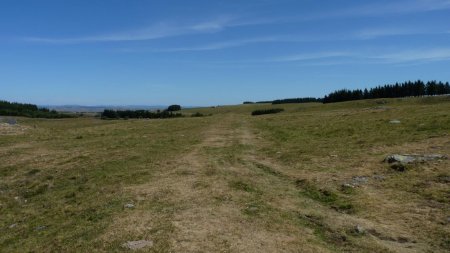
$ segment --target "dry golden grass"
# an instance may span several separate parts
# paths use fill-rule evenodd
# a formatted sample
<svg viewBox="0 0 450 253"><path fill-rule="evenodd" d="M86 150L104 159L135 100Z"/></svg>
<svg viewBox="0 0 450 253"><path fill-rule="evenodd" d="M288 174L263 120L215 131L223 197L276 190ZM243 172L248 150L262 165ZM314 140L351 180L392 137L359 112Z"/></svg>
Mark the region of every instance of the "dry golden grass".
<svg viewBox="0 0 450 253"><path fill-rule="evenodd" d="M94 252L109 252L128 251L120 245L127 241L148 240L154 244L139 250L144 252L449 252L450 162L446 160L409 165L405 172L394 171L382 159L391 153L450 154L450 100L442 98L390 100L380 108L377 100L325 105L314 104L296 105L281 105L287 111L276 115L252 117L248 114L256 108L270 108L270 105L262 105L193 109L187 112L214 113L211 117L162 120L103 121L94 119L43 120L23 119L19 123L30 127L20 135L0 135L0 167L1 171L0 196L0 250L7 252L27 251ZM353 188L342 187L358 176L368 180ZM391 119L401 119L401 125L388 124ZM124 207L131 202L134 208Z"/></svg>

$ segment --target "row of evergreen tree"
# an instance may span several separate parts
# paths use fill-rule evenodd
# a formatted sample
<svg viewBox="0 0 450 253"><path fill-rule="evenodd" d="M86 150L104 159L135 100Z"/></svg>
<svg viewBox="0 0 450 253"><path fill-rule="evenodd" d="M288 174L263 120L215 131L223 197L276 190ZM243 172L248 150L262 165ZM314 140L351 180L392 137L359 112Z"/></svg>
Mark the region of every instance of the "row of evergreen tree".
<svg viewBox="0 0 450 253"><path fill-rule="evenodd" d="M251 101L246 101L242 103L244 104L263 104L272 103L273 101L271 100L269 101L259 101L255 102Z"/></svg>
<svg viewBox="0 0 450 253"><path fill-rule="evenodd" d="M361 89L352 90L344 89L338 90L326 95L323 99L323 103L329 103L363 99L382 98L392 98L416 96L429 96L450 94L450 86L448 82L444 83L435 81L429 81L426 83L420 80L415 81L408 81L403 83L389 84L382 86L378 86L374 88L361 90Z"/></svg>
<svg viewBox="0 0 450 253"><path fill-rule="evenodd" d="M281 104L298 103L305 103L316 102L320 102L324 101L320 98L308 97L304 97L306 98L296 98L284 99L280 99L272 101L272 104Z"/></svg>
<svg viewBox="0 0 450 253"><path fill-rule="evenodd" d="M46 108L40 108L36 105L32 104L12 102L4 101L0 100L0 115L7 116L20 116L36 118L67 118L74 117L74 115L60 113L54 110L50 110Z"/></svg>
<svg viewBox="0 0 450 253"><path fill-rule="evenodd" d="M184 116L180 113L175 113L171 111L167 110L162 111L158 110L159 111L139 110L113 110L105 109L101 114L101 118L104 119L130 119L135 118L154 119L158 119L171 118L182 117Z"/></svg>

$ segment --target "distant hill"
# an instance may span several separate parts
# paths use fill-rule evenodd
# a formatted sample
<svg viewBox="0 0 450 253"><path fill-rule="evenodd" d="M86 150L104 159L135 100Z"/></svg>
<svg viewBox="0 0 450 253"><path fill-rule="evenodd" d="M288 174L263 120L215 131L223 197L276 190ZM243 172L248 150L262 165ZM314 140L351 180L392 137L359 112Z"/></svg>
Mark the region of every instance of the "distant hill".
<svg viewBox="0 0 450 253"><path fill-rule="evenodd" d="M0 100L0 115L5 116L19 116L37 118L64 118L75 117L72 115L56 112L58 111L53 110L43 107L38 107L37 105L24 103L11 102Z"/></svg>
<svg viewBox="0 0 450 253"><path fill-rule="evenodd" d="M158 105L151 106L141 105L116 106L108 105L88 106L76 105L42 105L39 107L43 107L60 112L88 112L93 113L98 112L102 112L106 109L111 110L153 110L164 109L168 106Z"/></svg>

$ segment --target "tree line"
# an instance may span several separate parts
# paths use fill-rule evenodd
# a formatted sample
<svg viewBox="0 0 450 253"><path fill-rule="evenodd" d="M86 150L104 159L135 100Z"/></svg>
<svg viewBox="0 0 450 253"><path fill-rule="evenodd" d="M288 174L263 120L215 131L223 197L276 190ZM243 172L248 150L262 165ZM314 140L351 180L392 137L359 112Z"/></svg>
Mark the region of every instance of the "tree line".
<svg viewBox="0 0 450 253"><path fill-rule="evenodd" d="M181 117L184 116L180 113L175 113L171 111L166 110L162 111L136 110L113 110L105 109L101 114L101 118L104 119L137 119L141 118L148 119L159 119L172 118Z"/></svg>
<svg viewBox="0 0 450 253"><path fill-rule="evenodd" d="M167 109L162 111L160 110L155 111L143 110L115 110L105 109L101 114L101 119L137 119L141 118L148 119L161 119L170 118L183 117L182 113L174 113L182 109L180 105L170 105Z"/></svg>
<svg viewBox="0 0 450 253"><path fill-rule="evenodd" d="M268 104L266 103L275 104L280 104L299 103L303 103L318 102L322 102L323 98L305 97L303 98L297 98L279 99L267 101L256 101L258 102L246 101L242 103L245 104Z"/></svg>
<svg viewBox="0 0 450 253"><path fill-rule="evenodd" d="M272 103L273 101L271 100L269 101L259 101L255 102L251 101L246 101L242 103L244 104L263 104Z"/></svg>
<svg viewBox="0 0 450 253"><path fill-rule="evenodd" d="M365 90L357 89L353 90L343 89L335 91L327 95L323 99L323 103L329 103L347 101L364 99L383 98L394 98L416 96L429 96L450 94L450 86L448 82L444 83L442 82L432 81L424 82L420 80L415 81L409 81L401 83L388 84L369 89L363 89Z"/></svg>
<svg viewBox="0 0 450 253"><path fill-rule="evenodd" d="M297 98L283 99L279 99L272 101L272 104L281 104L298 103L304 103L317 102L321 102L324 100L320 98L309 97L305 97L303 98Z"/></svg>
<svg viewBox="0 0 450 253"><path fill-rule="evenodd" d="M72 115L60 113L54 110L50 110L46 108L40 108L36 105L32 104L24 103L11 102L0 100L0 115L7 116L19 116L35 118L67 118L76 117Z"/></svg>

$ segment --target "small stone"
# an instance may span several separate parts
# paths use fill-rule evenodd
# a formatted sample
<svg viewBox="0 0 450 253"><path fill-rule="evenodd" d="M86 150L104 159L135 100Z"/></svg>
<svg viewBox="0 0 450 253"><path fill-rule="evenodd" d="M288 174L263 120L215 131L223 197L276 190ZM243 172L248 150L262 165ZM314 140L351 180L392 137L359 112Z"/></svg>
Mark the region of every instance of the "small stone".
<svg viewBox="0 0 450 253"><path fill-rule="evenodd" d="M399 120L392 120L388 122L391 124L399 124L402 122Z"/></svg>
<svg viewBox="0 0 450 253"><path fill-rule="evenodd" d="M381 181L385 180L385 176L379 175L375 175L372 177L376 180Z"/></svg>
<svg viewBox="0 0 450 253"><path fill-rule="evenodd" d="M13 118L9 118L11 119L8 119L7 123L10 125L16 125L17 124L17 120Z"/></svg>
<svg viewBox="0 0 450 253"><path fill-rule="evenodd" d="M368 181L369 180L368 177L364 176L356 176L352 178L352 183L353 185L357 185L366 184Z"/></svg>
<svg viewBox="0 0 450 253"><path fill-rule="evenodd" d="M127 208L131 209L135 207L135 205L131 203L127 203L129 204L125 204L124 207Z"/></svg>
<svg viewBox="0 0 450 253"><path fill-rule="evenodd" d="M343 185L342 183L340 190L345 193L351 193L355 187L354 185L348 183L344 183Z"/></svg>
<svg viewBox="0 0 450 253"><path fill-rule="evenodd" d="M351 184L347 183L344 183L342 186L343 189L354 188L355 186Z"/></svg>
<svg viewBox="0 0 450 253"><path fill-rule="evenodd" d="M356 225L355 230L356 233L360 234L364 234L365 233L365 229L361 226L360 225Z"/></svg>
<svg viewBox="0 0 450 253"><path fill-rule="evenodd" d="M17 228L17 223L13 223L15 224L12 224L8 227L11 229L15 228L16 226Z"/></svg>
<svg viewBox="0 0 450 253"><path fill-rule="evenodd" d="M44 230L48 227L46 226L39 226L34 229L38 231Z"/></svg>
<svg viewBox="0 0 450 253"><path fill-rule="evenodd" d="M149 247L153 246L153 242L152 241L144 240L139 240L137 241L129 241L123 244L122 243L122 247L133 250L141 249L145 247Z"/></svg>

